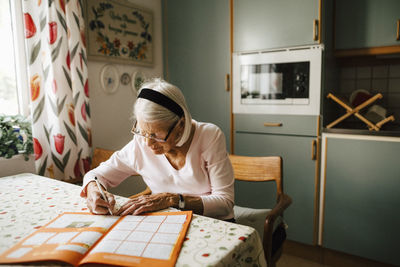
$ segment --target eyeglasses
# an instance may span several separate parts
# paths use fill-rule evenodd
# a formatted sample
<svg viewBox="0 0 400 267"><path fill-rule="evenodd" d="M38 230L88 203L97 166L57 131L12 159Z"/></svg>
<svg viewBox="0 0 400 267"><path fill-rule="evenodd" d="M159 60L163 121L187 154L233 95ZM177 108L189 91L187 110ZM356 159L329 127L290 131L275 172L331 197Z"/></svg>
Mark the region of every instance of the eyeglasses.
<svg viewBox="0 0 400 267"><path fill-rule="evenodd" d="M156 134L149 134L141 131L141 129L137 128L137 120L136 120L131 131L131 133L139 136L153 140L157 142L159 142L163 143L167 141L171 133L178 123L180 121L178 120L172 125L164 139L158 138L154 135Z"/></svg>

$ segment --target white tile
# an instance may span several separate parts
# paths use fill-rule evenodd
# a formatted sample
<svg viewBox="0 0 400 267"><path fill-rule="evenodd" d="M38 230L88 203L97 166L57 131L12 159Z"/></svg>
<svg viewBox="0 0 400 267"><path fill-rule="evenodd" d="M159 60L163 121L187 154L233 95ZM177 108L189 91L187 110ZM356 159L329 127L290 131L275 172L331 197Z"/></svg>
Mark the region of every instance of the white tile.
<svg viewBox="0 0 400 267"><path fill-rule="evenodd" d="M400 78L400 65L390 65L389 68L389 77L393 78L394 77L396 78Z"/></svg>
<svg viewBox="0 0 400 267"><path fill-rule="evenodd" d="M363 89L369 91L371 88L371 79L357 79L356 82L356 89Z"/></svg>
<svg viewBox="0 0 400 267"><path fill-rule="evenodd" d="M370 78L372 73L372 68L368 66L366 67L357 67L356 71L356 75L357 79L361 79Z"/></svg>
<svg viewBox="0 0 400 267"><path fill-rule="evenodd" d="M356 89L355 84L355 80L351 79L347 79L349 80L341 80L340 83L340 92L343 94L350 93Z"/></svg>
<svg viewBox="0 0 400 267"><path fill-rule="evenodd" d="M371 93L382 93L387 91L388 89L388 80L386 79L373 79L372 82L371 89Z"/></svg>
<svg viewBox="0 0 400 267"><path fill-rule="evenodd" d="M382 65L384 66L374 66L373 69L373 78L384 78L388 77L388 73L389 67L386 65Z"/></svg>
<svg viewBox="0 0 400 267"><path fill-rule="evenodd" d="M388 85L388 91L391 93L400 93L400 78L391 78L390 80L389 78ZM400 102L399 105L400 107Z"/></svg>
<svg viewBox="0 0 400 267"><path fill-rule="evenodd" d="M400 93L392 93L388 95L388 108L390 109L394 108L398 108L399 107L400 99Z"/></svg>
<svg viewBox="0 0 400 267"><path fill-rule="evenodd" d="M340 79L354 79L356 76L356 71L355 67L343 67L345 68L341 68L340 73Z"/></svg>

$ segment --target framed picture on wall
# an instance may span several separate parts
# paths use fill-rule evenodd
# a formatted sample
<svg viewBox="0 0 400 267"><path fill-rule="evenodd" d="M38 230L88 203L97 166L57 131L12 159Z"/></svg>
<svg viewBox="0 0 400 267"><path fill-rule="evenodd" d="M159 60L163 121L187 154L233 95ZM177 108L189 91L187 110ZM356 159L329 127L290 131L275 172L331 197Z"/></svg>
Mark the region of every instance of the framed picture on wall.
<svg viewBox="0 0 400 267"><path fill-rule="evenodd" d="M153 62L153 12L148 9L140 7L124 0L86 0L85 11L87 49L88 58L95 60L119 63L135 64L152 66Z"/></svg>

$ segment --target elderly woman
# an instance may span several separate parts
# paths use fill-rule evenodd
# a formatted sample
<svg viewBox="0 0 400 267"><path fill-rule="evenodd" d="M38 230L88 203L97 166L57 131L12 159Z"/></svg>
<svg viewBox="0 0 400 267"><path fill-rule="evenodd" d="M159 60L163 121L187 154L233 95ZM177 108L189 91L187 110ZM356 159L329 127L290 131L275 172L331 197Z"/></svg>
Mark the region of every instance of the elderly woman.
<svg viewBox="0 0 400 267"><path fill-rule="evenodd" d="M177 87L160 79L156 79L142 85L134 107L136 119L132 129L133 139L125 147L113 154L111 158L85 175L81 195L87 198L87 205L91 212L98 214L105 214L114 209L115 199L111 193L105 192L108 201L103 200L95 181L95 176L104 188L116 186L129 176L135 173L140 174L147 185L152 191L152 195L144 195L126 202L115 214L119 215L138 214L173 207L185 210L193 210L195 213L228 221L233 219L234 191L234 183L233 170L226 150L225 137L221 130L213 124L198 122L192 119L188 109L183 95Z"/></svg>

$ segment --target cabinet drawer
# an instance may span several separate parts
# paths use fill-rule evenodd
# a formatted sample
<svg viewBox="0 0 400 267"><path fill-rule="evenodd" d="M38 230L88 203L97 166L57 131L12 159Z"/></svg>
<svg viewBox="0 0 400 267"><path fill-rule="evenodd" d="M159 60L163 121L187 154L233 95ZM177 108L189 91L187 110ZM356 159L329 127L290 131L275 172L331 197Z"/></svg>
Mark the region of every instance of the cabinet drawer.
<svg viewBox="0 0 400 267"><path fill-rule="evenodd" d="M261 133L284 134L291 135L314 136L318 136L319 121L319 116L297 115L282 115L260 114L235 114L235 132Z"/></svg>

